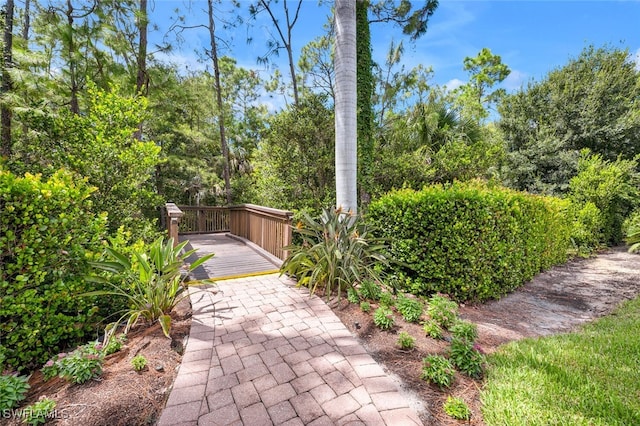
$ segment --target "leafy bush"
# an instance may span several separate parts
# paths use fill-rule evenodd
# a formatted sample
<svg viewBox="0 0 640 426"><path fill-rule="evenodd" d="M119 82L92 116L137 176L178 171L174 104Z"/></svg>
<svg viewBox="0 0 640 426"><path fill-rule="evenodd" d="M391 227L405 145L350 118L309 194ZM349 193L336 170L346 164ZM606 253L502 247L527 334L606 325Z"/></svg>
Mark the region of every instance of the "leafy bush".
<svg viewBox="0 0 640 426"><path fill-rule="evenodd" d="M455 419L460 420L471 420L471 411L467 404L460 398L456 397L448 396L447 399L443 405L443 409L447 415Z"/></svg>
<svg viewBox="0 0 640 426"><path fill-rule="evenodd" d="M379 306L374 313L373 319L376 326L383 330L387 330L393 327L395 323L394 317L392 312L390 308L386 306Z"/></svg>
<svg viewBox="0 0 640 426"><path fill-rule="evenodd" d="M378 279L378 274L373 266L377 263L386 263L385 246L372 238L367 227L359 217L332 208L323 210L317 221L305 214L304 221L300 222L294 230L303 236L303 244L286 247L291 253L281 266L281 274L289 274L296 277L299 286L308 287L312 294L321 288L328 299L335 292L339 298L342 292L368 279Z"/></svg>
<svg viewBox="0 0 640 426"><path fill-rule="evenodd" d="M379 300L382 292L381 286L373 280L369 279L364 279L360 285L360 293L363 298L368 299L374 300Z"/></svg>
<svg viewBox="0 0 640 426"><path fill-rule="evenodd" d="M347 300L351 303L356 304L360 302L360 298L358 293L356 289L354 288L351 288L347 289Z"/></svg>
<svg viewBox="0 0 640 426"><path fill-rule="evenodd" d="M390 307L395 306L396 301L394 295L389 292L385 291L384 291L380 293L379 302L381 306L383 306Z"/></svg>
<svg viewBox="0 0 640 426"><path fill-rule="evenodd" d="M454 380L455 374L455 369L451 362L446 358L441 355L430 355L423 359L423 364L421 378L442 388L451 386Z"/></svg>
<svg viewBox="0 0 640 426"><path fill-rule="evenodd" d="M39 399L36 403L30 405L21 410L21 414L23 418L23 423L33 426L43 424L45 424L56 406L55 400L44 397Z"/></svg>
<svg viewBox="0 0 640 426"><path fill-rule="evenodd" d="M473 343L477 339L478 335L477 325L468 321L458 319L451 327L450 330L454 338L460 339L469 342Z"/></svg>
<svg viewBox="0 0 640 426"><path fill-rule="evenodd" d="M147 359L142 355L137 355L131 359L131 364L134 370L138 372L142 371L147 365Z"/></svg>
<svg viewBox="0 0 640 426"><path fill-rule="evenodd" d="M441 327L438 322L432 319L428 319L424 324L423 329L427 336L436 339L442 339L443 335L443 331Z"/></svg>
<svg viewBox="0 0 640 426"><path fill-rule="evenodd" d="M97 188L91 195L94 212L107 212L109 232L114 232L123 225L137 236L150 241L157 237L156 225L144 214L151 209L149 216L155 215L155 207L162 204L162 199L156 194L153 186L155 169L160 162L161 147L152 141L135 139L135 134L140 123L149 118L146 98L139 96L124 97L117 94L115 90L106 91L88 83L86 106L82 114L75 114L67 109L61 109L55 113L38 118L29 124L36 138L26 141L21 153L31 172L37 170L46 176L60 168L72 171L77 175L87 179L88 184Z"/></svg>
<svg viewBox="0 0 640 426"><path fill-rule="evenodd" d="M110 261L103 261L91 263L95 268L118 275L125 282L124 286L116 285L100 277L93 277L93 280L110 286L112 290L97 291L86 293L85 296L116 296L125 298L129 302L129 307L119 320L107 326L106 342L115 330L119 322L127 318L127 324L124 331L125 335L140 317L151 323L158 321L161 325L164 334L169 337L171 322L170 312L184 297L188 296L187 287L185 281L189 273L213 256L209 254L201 257L193 263L185 265L185 260L196 251L192 249L181 254L188 241L183 242L174 247L173 239L165 240L161 237L150 245L147 252L136 252L132 260L111 248L107 248L105 252Z"/></svg>
<svg viewBox="0 0 640 426"><path fill-rule="evenodd" d="M91 214L92 205L89 198L93 191L87 184L68 173L60 171L44 182L41 177L28 174L18 177L0 168L0 269L0 352L9 367L24 370L34 369L63 348L75 346L93 332L95 325L102 318L93 298L79 298L79 294L97 288L83 279L90 269L89 263L102 249L102 240L106 231L106 217Z"/></svg>
<svg viewBox="0 0 640 426"><path fill-rule="evenodd" d="M404 331L403 331L399 334L397 342L398 346L403 349L406 350L413 349L415 346L415 341L417 340L408 333Z"/></svg>
<svg viewBox="0 0 640 426"><path fill-rule="evenodd" d="M271 114L265 127L266 131L261 139L261 149L256 150L256 155L252 162L255 166L255 185L258 195L257 204L286 209L295 206L312 208L318 211L323 207L335 203L335 153L333 108L328 108L326 96L315 94L303 97L296 108L287 108L276 114Z"/></svg>
<svg viewBox="0 0 640 426"><path fill-rule="evenodd" d="M604 160L600 154L591 155L588 150L582 150L578 165L578 174L571 179L569 187L569 197L580 206L585 206L591 201L600 212L602 221L598 233L602 235L604 243L616 244L622 241L622 224L626 217L639 205L640 191L638 187L640 180L637 171L637 160L624 160L620 158L613 162Z"/></svg>
<svg viewBox="0 0 640 426"><path fill-rule="evenodd" d="M72 383L80 384L84 383L93 378L98 377L102 374L103 354L94 345L88 344L79 347L71 353L61 353L47 362L41 369L44 379L48 380L53 377L58 376Z"/></svg>
<svg viewBox="0 0 640 426"><path fill-rule="evenodd" d="M370 312L371 308L371 306L369 302L367 301L361 301L360 304L360 308L363 312L367 313Z"/></svg>
<svg viewBox="0 0 640 426"><path fill-rule="evenodd" d="M450 350L450 359L454 366L463 373L473 378L477 379L482 377L483 371L484 357L482 353L474 346L473 342L455 337L452 340Z"/></svg>
<svg viewBox="0 0 640 426"><path fill-rule="evenodd" d="M418 300L403 296L398 298L396 305L397 310L401 313L406 322L417 322L420 318L422 314L423 310L423 304Z"/></svg>
<svg viewBox="0 0 640 426"><path fill-rule="evenodd" d="M630 246L629 249L630 252L638 252L640 248L640 211L636 211L624 222L623 227L623 231L625 236L625 240L626 244Z"/></svg>
<svg viewBox="0 0 640 426"><path fill-rule="evenodd" d="M447 296L437 294L429 298L427 308L427 312L430 318L443 328L447 328L455 323L458 313L458 307L457 303L451 300Z"/></svg>
<svg viewBox="0 0 640 426"><path fill-rule="evenodd" d="M604 241L603 230L604 224L602 215L598 207L592 201L588 201L582 205L578 205L574 203L573 208L578 210L575 214L575 218L571 230L571 240L578 255L587 256L600 246Z"/></svg>
<svg viewBox="0 0 640 426"><path fill-rule="evenodd" d="M28 377L15 375L0 375L0 415L3 410L8 410L17 406L19 402L25 399L29 386L28 381Z"/></svg>
<svg viewBox="0 0 640 426"><path fill-rule="evenodd" d="M541 270L566 260L570 241L571 218L566 212L571 202L557 198L536 196L478 182L453 183L447 187L438 185L425 188L421 191L403 190L390 193L371 203L366 218L379 232L380 236L390 241L390 255L398 261L390 266L391 273L398 276L401 285L405 290L417 295L428 295L437 292L449 294L456 300L483 300L498 297L523 284Z"/></svg>
<svg viewBox="0 0 640 426"><path fill-rule="evenodd" d="M123 344L127 339L125 334L121 334L114 338L110 339L107 343L102 349L105 356L112 354L121 350Z"/></svg>

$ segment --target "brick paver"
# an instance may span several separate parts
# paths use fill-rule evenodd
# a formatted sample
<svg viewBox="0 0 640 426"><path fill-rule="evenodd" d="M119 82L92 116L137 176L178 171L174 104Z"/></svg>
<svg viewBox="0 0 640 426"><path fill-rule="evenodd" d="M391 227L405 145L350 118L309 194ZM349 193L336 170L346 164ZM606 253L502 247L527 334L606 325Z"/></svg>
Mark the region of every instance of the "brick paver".
<svg viewBox="0 0 640 426"><path fill-rule="evenodd" d="M221 281L211 288L200 288L190 295L193 309L192 329L179 372L158 425L167 426L186 424L207 426L214 425L422 425L420 418L395 383L340 321L323 300L297 287L291 279L273 274Z"/></svg>

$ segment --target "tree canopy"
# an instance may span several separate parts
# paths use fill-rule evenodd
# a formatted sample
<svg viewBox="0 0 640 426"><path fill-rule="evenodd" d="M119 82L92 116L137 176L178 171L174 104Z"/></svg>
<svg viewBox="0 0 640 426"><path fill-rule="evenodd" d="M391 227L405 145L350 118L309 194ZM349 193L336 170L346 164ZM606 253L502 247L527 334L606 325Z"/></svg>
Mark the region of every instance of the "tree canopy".
<svg viewBox="0 0 640 426"><path fill-rule="evenodd" d="M628 51L606 47L596 48L592 46L584 49L579 56L570 60L567 65L552 71L540 82L530 82L526 88L513 94L506 96L499 106L500 119L498 125L504 135L506 146L509 153L505 174L506 181L515 188L536 192L562 193L567 191L570 178L576 174L580 150L586 148L608 160L615 160L620 154L623 158L631 159L640 152L640 116L638 112L638 100L640 96L640 75Z"/></svg>

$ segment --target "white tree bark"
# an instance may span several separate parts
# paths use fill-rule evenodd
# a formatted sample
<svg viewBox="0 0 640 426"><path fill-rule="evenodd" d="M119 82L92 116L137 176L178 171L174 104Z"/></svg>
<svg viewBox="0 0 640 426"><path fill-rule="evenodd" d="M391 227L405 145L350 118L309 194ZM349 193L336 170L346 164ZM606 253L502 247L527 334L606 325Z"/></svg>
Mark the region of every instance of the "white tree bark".
<svg viewBox="0 0 640 426"><path fill-rule="evenodd" d="M357 90L356 63L356 0L335 0L335 18L336 36L334 65L335 69L335 146L336 192L336 206L346 211L357 212Z"/></svg>

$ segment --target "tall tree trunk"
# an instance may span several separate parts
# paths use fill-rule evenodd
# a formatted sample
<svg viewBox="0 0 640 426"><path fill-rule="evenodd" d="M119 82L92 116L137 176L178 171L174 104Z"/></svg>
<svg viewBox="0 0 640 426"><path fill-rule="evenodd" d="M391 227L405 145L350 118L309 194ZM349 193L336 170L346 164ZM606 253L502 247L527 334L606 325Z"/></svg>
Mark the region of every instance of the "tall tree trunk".
<svg viewBox="0 0 640 426"><path fill-rule="evenodd" d="M146 66L148 38L147 39L148 30L147 0L140 0L139 5L137 28L138 26L139 37L137 61L136 93L146 97L148 94L148 76ZM140 122L134 136L137 140L141 140L142 138L143 123ZM159 164L155 172L159 172Z"/></svg>
<svg viewBox="0 0 640 426"><path fill-rule="evenodd" d="M209 26L211 49L211 54L214 70L216 101L218 112L218 120L222 153L223 157L223 176L225 184L225 191L227 204L231 204L232 200L231 194L230 179L229 152L226 139L224 120L224 107L222 99L219 64L218 61L217 48L215 34L215 26L213 8L213 0L208 0L208 8Z"/></svg>
<svg viewBox="0 0 640 426"><path fill-rule="evenodd" d="M357 0L356 7L356 27L357 33L356 37L357 49L357 124L358 164L358 179L360 199L361 204L368 204L370 200L370 193L372 184L374 143L373 132L373 110L372 101L374 90L374 79L372 69L372 62L371 39L368 15L369 0Z"/></svg>
<svg viewBox="0 0 640 426"><path fill-rule="evenodd" d="M302 0L299 0L292 17L288 7L287 0L282 1L285 13L286 25L286 36L283 31L279 21L274 14L271 8L271 0L260 0L259 2L269 15L287 52L293 92L295 106L299 106L299 92L295 64L293 56L292 39L292 32L299 16L299 12L302 4Z"/></svg>
<svg viewBox="0 0 640 426"><path fill-rule="evenodd" d="M336 185L336 205L347 211L357 212L357 97L356 48L356 0L335 0L335 22L336 32L335 55L335 75L336 91L335 114L335 139Z"/></svg>
<svg viewBox="0 0 640 426"><path fill-rule="evenodd" d="M67 9L66 14L69 34L68 35L68 43L67 50L69 57L70 90L70 109L72 113L79 114L79 107L78 96L79 88L77 72L77 65L74 38L74 27L73 29L74 18L73 14L74 10L71 0L67 0Z"/></svg>
<svg viewBox="0 0 640 426"><path fill-rule="evenodd" d="M148 78L146 66L148 39L147 40L148 30L147 0L140 0L138 14L138 22L139 38L137 62L136 92L141 94L146 97L148 93Z"/></svg>
<svg viewBox="0 0 640 426"><path fill-rule="evenodd" d="M30 0L25 0L24 11L24 25L22 31L22 38L26 41L24 42L28 42L29 38L30 22Z"/></svg>
<svg viewBox="0 0 640 426"><path fill-rule="evenodd" d="M295 106L299 106L300 101L299 100L299 91L297 82L297 78L293 56L291 44L291 33L289 30L288 38L289 36L289 41L287 45L287 49L289 65L292 82L292 86L294 97L294 102Z"/></svg>
<svg viewBox="0 0 640 426"><path fill-rule="evenodd" d="M1 134L2 148L0 154L8 158L11 154L12 140L11 130L12 118L12 112L10 107L7 103L7 96L12 90L12 81L10 71L12 66L13 30L14 6L13 0L7 0L5 6L5 10L3 58L2 81L1 90L3 99L0 111Z"/></svg>

